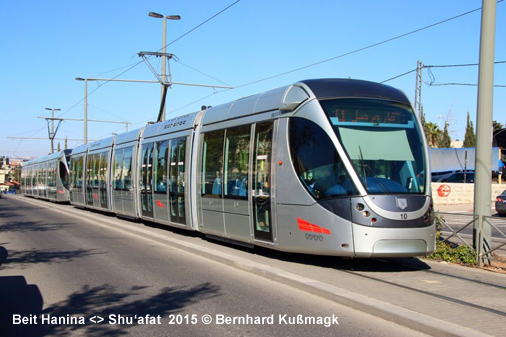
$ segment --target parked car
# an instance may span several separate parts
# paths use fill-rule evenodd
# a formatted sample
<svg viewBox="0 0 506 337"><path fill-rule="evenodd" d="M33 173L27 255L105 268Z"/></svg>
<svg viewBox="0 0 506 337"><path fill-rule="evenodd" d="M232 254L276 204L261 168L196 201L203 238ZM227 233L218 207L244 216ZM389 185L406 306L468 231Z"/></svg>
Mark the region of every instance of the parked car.
<svg viewBox="0 0 506 337"><path fill-rule="evenodd" d="M447 178L440 180L440 182L457 183L474 183L475 172L459 172L451 175Z"/></svg>
<svg viewBox="0 0 506 337"><path fill-rule="evenodd" d="M456 172L457 171L441 171L437 172L432 172L431 174L431 178L432 182L439 182L443 180L443 179L447 179L450 176Z"/></svg>
<svg viewBox="0 0 506 337"><path fill-rule="evenodd" d="M496 211L502 216L506 216L506 190L502 192L502 194L496 197L495 206Z"/></svg>

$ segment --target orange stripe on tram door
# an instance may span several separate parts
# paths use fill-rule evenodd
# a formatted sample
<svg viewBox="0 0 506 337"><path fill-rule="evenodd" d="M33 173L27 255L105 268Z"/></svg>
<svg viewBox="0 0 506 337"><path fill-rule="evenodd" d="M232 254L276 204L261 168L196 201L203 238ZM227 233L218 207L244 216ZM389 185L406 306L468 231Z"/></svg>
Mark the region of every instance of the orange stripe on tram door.
<svg viewBox="0 0 506 337"><path fill-rule="evenodd" d="M309 222L303 219L299 218L297 218L297 219L299 230L313 232L327 234L331 234L330 230L327 229L316 225Z"/></svg>

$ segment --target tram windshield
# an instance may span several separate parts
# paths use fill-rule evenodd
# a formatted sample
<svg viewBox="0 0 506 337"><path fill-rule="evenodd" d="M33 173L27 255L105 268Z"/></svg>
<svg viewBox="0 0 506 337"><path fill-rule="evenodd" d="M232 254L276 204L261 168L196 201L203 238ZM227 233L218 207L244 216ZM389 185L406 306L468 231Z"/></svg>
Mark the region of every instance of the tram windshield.
<svg viewBox="0 0 506 337"><path fill-rule="evenodd" d="M422 137L412 109L408 106L400 103L379 100L347 99L336 99L334 100L324 100L320 102L335 132L347 154L366 191L371 194L411 193L418 194L424 193L426 167Z"/></svg>

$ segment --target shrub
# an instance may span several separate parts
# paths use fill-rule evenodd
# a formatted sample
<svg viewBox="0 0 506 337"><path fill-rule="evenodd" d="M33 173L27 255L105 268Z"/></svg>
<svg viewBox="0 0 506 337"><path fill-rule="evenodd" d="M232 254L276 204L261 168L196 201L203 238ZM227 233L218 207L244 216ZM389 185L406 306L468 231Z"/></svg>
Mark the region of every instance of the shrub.
<svg viewBox="0 0 506 337"><path fill-rule="evenodd" d="M438 239L436 243L436 248L433 254L426 257L429 259L437 260L460 264L469 265L473 266L476 265L476 252L471 248L466 245L459 245L450 241L444 241L444 238L441 237L441 234L438 230L437 235Z"/></svg>

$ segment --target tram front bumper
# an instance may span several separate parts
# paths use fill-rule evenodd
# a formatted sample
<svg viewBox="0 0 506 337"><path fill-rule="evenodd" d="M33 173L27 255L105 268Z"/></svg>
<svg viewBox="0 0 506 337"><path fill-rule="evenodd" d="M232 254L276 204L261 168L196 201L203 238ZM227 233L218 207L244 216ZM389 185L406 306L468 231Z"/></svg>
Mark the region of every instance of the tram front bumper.
<svg viewBox="0 0 506 337"><path fill-rule="evenodd" d="M353 234L354 240L355 256L367 258L372 257L404 257L423 256L432 254L435 249L435 238L436 234L435 225L422 228L377 228L353 224Z"/></svg>

